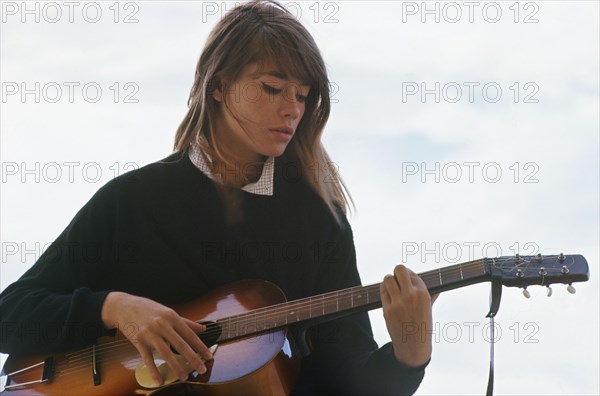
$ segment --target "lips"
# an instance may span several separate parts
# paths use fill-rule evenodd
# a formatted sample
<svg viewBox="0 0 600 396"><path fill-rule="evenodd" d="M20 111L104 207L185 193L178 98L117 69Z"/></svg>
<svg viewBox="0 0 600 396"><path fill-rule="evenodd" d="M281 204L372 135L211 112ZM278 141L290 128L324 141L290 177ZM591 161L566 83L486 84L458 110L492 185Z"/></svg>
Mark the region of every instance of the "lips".
<svg viewBox="0 0 600 396"><path fill-rule="evenodd" d="M293 130L291 127L281 126L279 127L272 128L270 129L271 131L280 132L285 134L292 135L293 134Z"/></svg>

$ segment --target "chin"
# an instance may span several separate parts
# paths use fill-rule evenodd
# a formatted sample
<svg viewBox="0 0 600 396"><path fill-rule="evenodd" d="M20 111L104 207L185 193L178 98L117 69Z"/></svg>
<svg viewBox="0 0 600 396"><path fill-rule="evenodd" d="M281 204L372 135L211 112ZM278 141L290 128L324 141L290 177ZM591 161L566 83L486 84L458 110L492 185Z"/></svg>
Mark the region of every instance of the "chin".
<svg viewBox="0 0 600 396"><path fill-rule="evenodd" d="M268 157L278 157L284 154L286 150L289 145L286 145L280 146L279 145L275 147L271 147L263 151L261 154Z"/></svg>

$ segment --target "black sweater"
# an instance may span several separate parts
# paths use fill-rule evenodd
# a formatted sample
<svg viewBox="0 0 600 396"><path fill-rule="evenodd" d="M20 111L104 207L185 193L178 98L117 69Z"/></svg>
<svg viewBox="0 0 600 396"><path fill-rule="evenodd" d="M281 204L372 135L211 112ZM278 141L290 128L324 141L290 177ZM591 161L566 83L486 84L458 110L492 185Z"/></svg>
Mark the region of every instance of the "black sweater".
<svg viewBox="0 0 600 396"><path fill-rule="evenodd" d="M323 201L302 182L297 167L283 156L276 159L273 196L258 195L239 190L228 190L236 195L244 217L235 223L227 222L219 188L190 161L186 151L111 180L96 193L34 265L17 281L0 293L0 351L13 354L41 354L74 348L90 343L99 336L108 334L101 321L101 308L107 293L116 290L146 297L164 304L177 304L193 299L218 286L240 279L265 279L277 284L291 300L360 284L352 232L345 216L341 213L342 225L338 224ZM294 393L379 394L413 394L423 378L425 368L411 369L396 361L390 343L377 350L366 312L318 325L311 355L303 359L303 371Z"/></svg>

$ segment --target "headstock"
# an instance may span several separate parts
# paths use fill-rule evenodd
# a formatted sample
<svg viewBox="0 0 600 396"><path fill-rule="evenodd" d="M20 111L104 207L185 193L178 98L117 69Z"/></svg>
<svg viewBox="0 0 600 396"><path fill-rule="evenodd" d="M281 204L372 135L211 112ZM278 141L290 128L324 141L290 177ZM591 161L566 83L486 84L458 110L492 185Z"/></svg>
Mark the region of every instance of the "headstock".
<svg viewBox="0 0 600 396"><path fill-rule="evenodd" d="M567 290L571 293L576 293L571 283L587 281L589 278L589 270L587 260L581 255L566 255L562 254L556 255L543 256L540 254L533 256L522 256L518 255L484 259L486 268L491 277L506 286L520 287L524 288L523 294L529 299L529 292L526 290L527 286L533 285L548 286L548 296L552 295L552 290L548 285L559 283L568 284Z"/></svg>

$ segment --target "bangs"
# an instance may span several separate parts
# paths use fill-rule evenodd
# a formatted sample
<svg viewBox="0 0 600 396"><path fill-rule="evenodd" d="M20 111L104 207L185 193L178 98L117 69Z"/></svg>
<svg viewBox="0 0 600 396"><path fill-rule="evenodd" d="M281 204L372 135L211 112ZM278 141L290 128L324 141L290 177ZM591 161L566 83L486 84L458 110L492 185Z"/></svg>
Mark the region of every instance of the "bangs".
<svg viewBox="0 0 600 396"><path fill-rule="evenodd" d="M308 52L313 52L306 48L299 48L298 42L291 41L292 45L287 43L270 32L262 30L251 39L248 47L249 51L248 63L257 63L259 68L260 73L264 72L264 65L270 61L277 67L278 71L284 74L287 79L296 79L300 81L302 85L306 85L316 89L323 77L317 71L319 66L310 64L311 56L306 56Z"/></svg>

